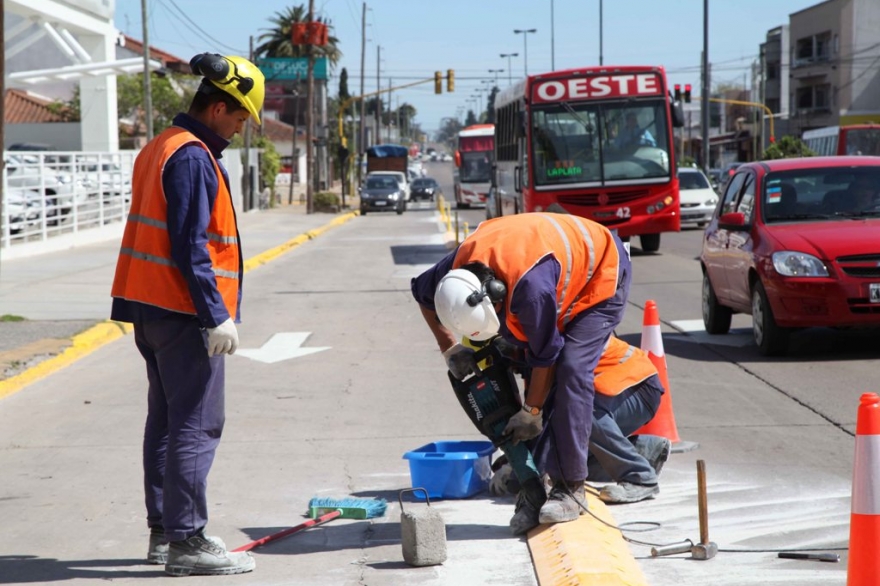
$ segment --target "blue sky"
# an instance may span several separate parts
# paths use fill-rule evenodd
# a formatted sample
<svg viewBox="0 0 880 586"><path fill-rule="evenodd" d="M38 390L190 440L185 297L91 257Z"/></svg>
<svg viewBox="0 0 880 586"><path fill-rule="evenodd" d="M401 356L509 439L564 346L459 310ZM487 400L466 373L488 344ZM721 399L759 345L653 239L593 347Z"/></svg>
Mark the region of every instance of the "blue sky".
<svg viewBox="0 0 880 586"><path fill-rule="evenodd" d="M502 89L508 83L508 60L500 58L501 53L519 53L511 62L514 82L523 76L524 35L512 33L514 29L538 29L528 36L528 70L531 74L558 69L599 64L599 0L373 0L368 2L365 92L376 90L377 45L381 46L381 86L402 84L433 76L435 70L455 69L456 83L455 93L435 95L431 83L395 92L393 100L412 104L418 111L416 120L426 131L438 128L443 117L454 116L459 108L473 108L467 99L494 76L489 69L505 69L497 78ZM655 64L666 66L669 83L692 84L698 96L700 83L699 65L702 48L703 0L602 0L602 49L604 65ZM247 55L250 36L256 39L271 26L269 20L275 13L302 3L271 0L147 0L150 44L186 60L200 51ZM711 0L709 10L709 50L713 83L750 84L749 67L756 59L767 30L788 22L788 15L817 4L820 0ZM350 93L358 93L360 82L362 0L315 0L316 13L330 18L343 55L329 89L332 96L338 91L338 74L344 66L348 71ZM131 37L142 39L141 0L116 0L115 26ZM551 3L554 11L553 48L551 52Z"/></svg>

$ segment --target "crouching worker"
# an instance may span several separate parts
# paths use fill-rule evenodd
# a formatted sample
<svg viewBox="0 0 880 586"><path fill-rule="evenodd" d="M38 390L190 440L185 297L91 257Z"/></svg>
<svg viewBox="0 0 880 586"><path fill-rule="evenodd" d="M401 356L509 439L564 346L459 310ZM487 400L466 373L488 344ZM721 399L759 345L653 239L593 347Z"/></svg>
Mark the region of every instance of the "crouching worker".
<svg viewBox="0 0 880 586"><path fill-rule="evenodd" d="M622 242L603 225L568 214L529 213L486 220L448 256L413 280L411 290L452 374L463 379L471 370L473 350L455 342L462 336L481 342L499 333L506 341L525 349L531 371L529 392L524 408L511 417L505 431L517 443L536 439L534 453L539 472L548 474L553 484L545 503L518 498L515 515L530 517L532 525L576 520L586 509L584 490L594 405L594 371L610 334L622 319L629 290L631 266Z"/></svg>
<svg viewBox="0 0 880 586"><path fill-rule="evenodd" d="M631 434L651 420L658 409L664 389L655 367L645 352L611 335L594 372L596 393L589 447L588 477L591 482L617 482L600 489L599 498L608 503L630 503L652 498L659 492L658 476L670 453L671 441L661 436ZM500 457L493 465L496 470L490 485L490 490L494 495L512 494L520 489L509 465Z"/></svg>

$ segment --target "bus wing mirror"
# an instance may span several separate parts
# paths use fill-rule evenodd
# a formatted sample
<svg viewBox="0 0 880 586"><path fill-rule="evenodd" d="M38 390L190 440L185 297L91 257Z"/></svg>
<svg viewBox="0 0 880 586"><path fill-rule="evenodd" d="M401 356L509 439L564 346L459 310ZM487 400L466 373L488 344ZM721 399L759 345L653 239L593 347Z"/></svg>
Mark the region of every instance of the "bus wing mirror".
<svg viewBox="0 0 880 586"><path fill-rule="evenodd" d="M493 162L491 166L491 177L490 186L494 188L497 188L497 164Z"/></svg>
<svg viewBox="0 0 880 586"><path fill-rule="evenodd" d="M673 127L679 128L684 127L685 123L684 119L684 115L682 107L681 102L677 101L673 101L671 110L672 112L673 123Z"/></svg>

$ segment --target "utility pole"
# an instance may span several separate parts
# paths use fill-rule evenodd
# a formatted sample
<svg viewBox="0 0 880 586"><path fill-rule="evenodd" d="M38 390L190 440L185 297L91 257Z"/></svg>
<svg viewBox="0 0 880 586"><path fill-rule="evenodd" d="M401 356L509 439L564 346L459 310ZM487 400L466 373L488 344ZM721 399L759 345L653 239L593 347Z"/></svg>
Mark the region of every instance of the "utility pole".
<svg viewBox="0 0 880 586"><path fill-rule="evenodd" d="M388 106L387 110L388 120L388 124L386 127L386 138L387 142L391 142L391 131L392 109L392 80L389 76L388 83L388 96L387 100Z"/></svg>
<svg viewBox="0 0 880 586"><path fill-rule="evenodd" d="M251 168L251 144L252 136L250 119L248 120L244 130L245 177L244 194L244 203L243 207L246 211L254 208L254 190L253 176ZM249 60L254 63L253 46L253 36L250 36L249 43Z"/></svg>
<svg viewBox="0 0 880 586"><path fill-rule="evenodd" d="M704 172L708 173L710 166L710 158L709 107L710 79L708 51L708 8L709 0L703 0L703 8L704 12L703 19L702 83L701 94L701 122L702 144L702 164Z"/></svg>
<svg viewBox="0 0 880 586"><path fill-rule="evenodd" d="M5 10L3 10L2 1L0 1L0 96L5 96L5 16ZM5 148L5 100L0 98L0 147ZM4 217L5 211L5 203L6 193L2 181L0 181L0 217ZM0 177L5 176L5 157L0 162ZM5 235L0 231L0 252L2 252L2 241Z"/></svg>
<svg viewBox="0 0 880 586"><path fill-rule="evenodd" d="M375 129L376 145L381 143L380 129L381 125L381 97L377 94L375 98ZM381 51L381 47L377 45L376 81L377 91L381 91L380 73Z"/></svg>
<svg viewBox="0 0 880 586"><path fill-rule="evenodd" d="M306 194L307 214L312 214L314 211L314 204L313 200L314 192L314 182L316 181L314 161L314 66L313 47L311 43L307 43L306 46L308 62L307 73L307 95L306 130L307 178ZM309 0L309 5L307 22L311 25L314 20L314 0ZM307 40L311 41L311 37Z"/></svg>
<svg viewBox="0 0 880 586"><path fill-rule="evenodd" d="M143 39L143 55L144 67L143 76L144 98L144 104L146 128L146 138L148 142L153 139L153 114L151 90L151 76L149 63L150 57L150 53L148 35L148 29L147 0L141 0L141 8Z"/></svg>
<svg viewBox="0 0 880 586"><path fill-rule="evenodd" d="M360 99L360 113L359 130L360 136L359 149L357 159L357 173L358 183L360 183L362 176L362 153L367 149L366 138L365 113L366 104L364 99ZM363 96L365 91L365 57L366 35L366 18L367 6L365 1L362 8L362 34L361 53L360 76L360 91L359 95Z"/></svg>

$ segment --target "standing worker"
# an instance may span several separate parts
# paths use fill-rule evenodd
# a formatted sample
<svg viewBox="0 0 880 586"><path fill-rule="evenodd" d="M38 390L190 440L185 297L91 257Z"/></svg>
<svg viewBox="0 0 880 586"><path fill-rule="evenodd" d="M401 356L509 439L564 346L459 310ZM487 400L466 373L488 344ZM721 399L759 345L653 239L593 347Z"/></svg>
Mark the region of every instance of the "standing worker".
<svg viewBox="0 0 880 586"><path fill-rule="evenodd" d="M529 390L522 410L511 417L505 431L515 442L536 439L534 450L538 471L548 474L553 484L546 502L533 502L521 490L514 515L529 518L533 525L576 520L586 509L584 490L594 401L594 371L609 337L622 318L630 285L631 265L621 240L604 226L581 217L550 213L528 213L486 220L450 254L412 281L412 292L453 376L462 379L473 369L473 350L456 343L457 335L481 342L499 333L504 339L525 350L525 360L531 370Z"/></svg>
<svg viewBox="0 0 880 586"><path fill-rule="evenodd" d="M220 539L204 535L208 519L206 482L225 422L225 354L233 354L237 347L243 264L237 222L226 171L219 160L230 141L252 117L258 125L265 92L263 73L245 58L204 53L191 59L192 72L204 76L187 112L176 115L171 126L143 147L134 164L131 207L125 228L112 289L112 320L134 323L135 342L147 365L148 408L143 445L145 499L150 533L148 562L165 565L165 573L177 576L235 574L253 571L256 562L248 552L230 553Z"/></svg>

